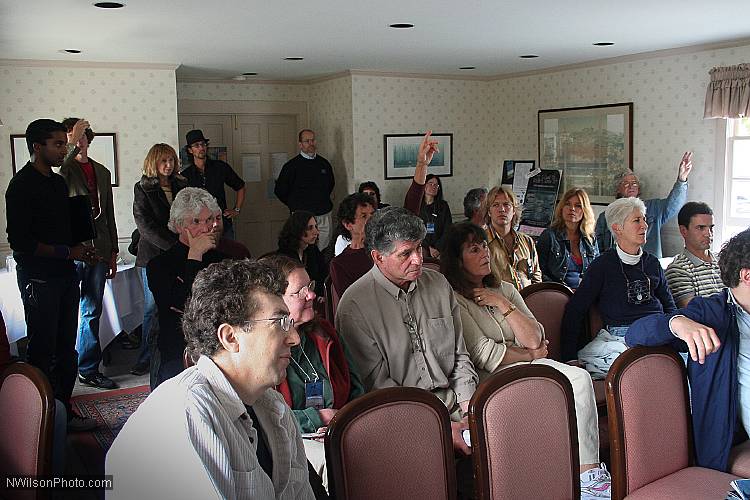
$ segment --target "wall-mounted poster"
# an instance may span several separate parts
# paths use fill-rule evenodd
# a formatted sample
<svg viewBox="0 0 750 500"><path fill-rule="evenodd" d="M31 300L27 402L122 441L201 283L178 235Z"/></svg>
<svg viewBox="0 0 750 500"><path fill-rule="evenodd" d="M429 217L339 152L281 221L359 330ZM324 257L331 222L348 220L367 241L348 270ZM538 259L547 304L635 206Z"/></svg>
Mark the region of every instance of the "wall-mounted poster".
<svg viewBox="0 0 750 500"><path fill-rule="evenodd" d="M519 231L534 236L538 236L551 224L559 190L561 176L559 170L542 170L539 174L535 175L528 180Z"/></svg>
<svg viewBox="0 0 750 500"><path fill-rule="evenodd" d="M580 187L586 190L593 204L606 204L614 200L613 183L615 175L624 170L632 168L633 132L633 103L614 104L561 109L543 110L538 111L538 138L539 164L541 169L556 169L562 172L563 191L573 187Z"/></svg>

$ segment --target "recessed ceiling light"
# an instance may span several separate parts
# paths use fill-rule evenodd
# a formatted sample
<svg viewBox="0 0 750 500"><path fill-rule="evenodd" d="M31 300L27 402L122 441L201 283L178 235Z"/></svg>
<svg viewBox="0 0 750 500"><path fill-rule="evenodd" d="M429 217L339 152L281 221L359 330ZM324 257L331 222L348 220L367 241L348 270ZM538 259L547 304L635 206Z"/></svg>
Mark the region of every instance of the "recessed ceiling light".
<svg viewBox="0 0 750 500"><path fill-rule="evenodd" d="M121 8L125 6L125 4L120 2L97 2L93 4L96 7L104 9L116 9Z"/></svg>
<svg viewBox="0 0 750 500"><path fill-rule="evenodd" d="M414 28L414 24L408 23L393 23L395 24L390 24L389 27L397 29L407 29Z"/></svg>
<svg viewBox="0 0 750 500"><path fill-rule="evenodd" d="M474 66L465 66L458 69L463 70L474 70L477 68Z"/></svg>
<svg viewBox="0 0 750 500"><path fill-rule="evenodd" d="M610 46L614 45L614 42L596 42L591 45L598 46Z"/></svg>
<svg viewBox="0 0 750 500"><path fill-rule="evenodd" d="M304 57L294 56L290 57L285 57L284 60L291 61L300 61L304 59Z"/></svg>
<svg viewBox="0 0 750 500"><path fill-rule="evenodd" d="M531 54L527 54L523 55L520 55L519 58L526 59L531 59L540 57L539 55Z"/></svg>
<svg viewBox="0 0 750 500"><path fill-rule="evenodd" d="M246 72L241 74L244 76L256 76L257 74L257 72Z"/></svg>
<svg viewBox="0 0 750 500"><path fill-rule="evenodd" d="M71 54L78 54L82 52L81 50L77 49L63 49L63 52Z"/></svg>

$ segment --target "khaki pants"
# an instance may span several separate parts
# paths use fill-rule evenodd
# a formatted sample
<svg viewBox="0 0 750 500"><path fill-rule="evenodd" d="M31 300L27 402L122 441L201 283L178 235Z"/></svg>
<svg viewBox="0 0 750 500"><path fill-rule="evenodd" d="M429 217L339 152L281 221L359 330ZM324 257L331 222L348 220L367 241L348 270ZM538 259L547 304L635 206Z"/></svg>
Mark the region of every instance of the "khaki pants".
<svg viewBox="0 0 750 500"><path fill-rule="evenodd" d="M326 249L329 243L332 229L332 225L331 212L318 216L315 216L316 221L319 230L319 234L317 246L322 251Z"/></svg>

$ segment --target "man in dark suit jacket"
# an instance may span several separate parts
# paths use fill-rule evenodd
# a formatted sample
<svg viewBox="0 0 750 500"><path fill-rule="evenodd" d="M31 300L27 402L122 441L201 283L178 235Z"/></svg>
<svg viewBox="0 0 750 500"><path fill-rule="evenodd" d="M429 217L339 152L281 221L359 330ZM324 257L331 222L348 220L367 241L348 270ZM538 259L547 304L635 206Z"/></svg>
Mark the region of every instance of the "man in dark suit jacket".
<svg viewBox="0 0 750 500"><path fill-rule="evenodd" d="M117 270L118 240L111 183L111 173L106 167L88 156L88 149L95 136L87 121L76 118L68 118L62 121L67 130L68 154L60 169L59 173L66 181L69 197L84 195L89 198L97 234L92 243L98 260L91 264L80 261L76 263L77 275L81 282L80 314L76 349L78 353L78 378L84 384L103 389L114 389L118 385L99 371L102 354L99 339L99 323L102 309L105 281L114 277Z"/></svg>

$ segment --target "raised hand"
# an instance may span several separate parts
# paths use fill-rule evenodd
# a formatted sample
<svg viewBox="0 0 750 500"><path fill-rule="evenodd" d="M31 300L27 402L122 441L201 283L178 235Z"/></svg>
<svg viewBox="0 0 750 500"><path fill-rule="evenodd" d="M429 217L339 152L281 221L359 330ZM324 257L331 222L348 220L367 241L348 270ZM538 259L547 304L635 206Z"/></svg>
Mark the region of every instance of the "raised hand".
<svg viewBox="0 0 750 500"><path fill-rule="evenodd" d="M88 121L84 119L79 119L74 125L70 134L69 144L77 144L85 132L86 129L90 127L90 125Z"/></svg>
<svg viewBox="0 0 750 500"><path fill-rule="evenodd" d="M691 162L693 153L690 151L688 151L683 154L683 156L679 165L678 174L678 179L682 182L687 181L689 175L693 167L692 160Z"/></svg>
<svg viewBox="0 0 750 500"><path fill-rule="evenodd" d="M423 164L428 165L431 161L435 153L439 152L438 141L431 139L431 131L428 130L419 146L417 161L417 165Z"/></svg>

